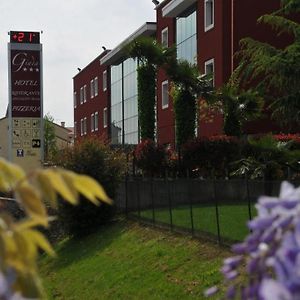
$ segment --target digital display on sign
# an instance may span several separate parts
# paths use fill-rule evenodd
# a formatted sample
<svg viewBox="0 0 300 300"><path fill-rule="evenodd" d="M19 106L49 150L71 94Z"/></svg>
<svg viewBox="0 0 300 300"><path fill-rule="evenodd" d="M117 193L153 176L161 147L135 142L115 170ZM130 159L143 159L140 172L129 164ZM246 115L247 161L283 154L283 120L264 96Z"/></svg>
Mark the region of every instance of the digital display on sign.
<svg viewBox="0 0 300 300"><path fill-rule="evenodd" d="M10 34L10 42L13 43L24 43L35 44L39 44L40 42L40 33L38 32L17 31L16 31L11 31Z"/></svg>

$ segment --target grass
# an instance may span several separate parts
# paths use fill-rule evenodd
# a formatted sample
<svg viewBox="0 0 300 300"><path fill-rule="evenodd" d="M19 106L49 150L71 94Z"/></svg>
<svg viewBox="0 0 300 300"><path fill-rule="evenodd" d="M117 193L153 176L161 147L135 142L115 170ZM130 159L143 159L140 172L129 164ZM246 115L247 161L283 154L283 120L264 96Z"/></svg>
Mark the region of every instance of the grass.
<svg viewBox="0 0 300 300"><path fill-rule="evenodd" d="M99 232L78 240L68 239L57 245L58 258L54 259L45 256L39 261L42 276L50 299L133 299L203 299L203 290L212 285L219 283L222 277L219 271L222 259L231 254L227 250L210 243L194 240L188 237L178 236L151 228L143 227L133 223L119 223L104 228Z"/></svg>
<svg viewBox="0 0 300 300"><path fill-rule="evenodd" d="M248 206L247 203L241 203L239 204L223 204L218 206L220 232L221 238L236 241L242 241L249 232L249 231L246 225L249 218ZM217 236L217 230L216 207L209 205L194 205L192 211L194 231L199 231L206 232ZM172 209L172 219L173 225L189 229L192 227L191 214L191 209L187 206L181 206ZM158 221L169 225L171 218L169 209L155 209L154 214L155 221ZM141 212L141 217L148 219L152 219L153 215L153 210L146 210ZM255 210L252 204L251 208L252 216L255 216Z"/></svg>

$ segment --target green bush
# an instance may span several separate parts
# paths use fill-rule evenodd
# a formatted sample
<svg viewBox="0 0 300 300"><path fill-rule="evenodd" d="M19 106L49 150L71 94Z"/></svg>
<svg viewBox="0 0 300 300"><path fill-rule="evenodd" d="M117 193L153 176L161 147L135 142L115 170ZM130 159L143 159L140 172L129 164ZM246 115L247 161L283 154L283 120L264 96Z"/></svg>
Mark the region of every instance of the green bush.
<svg viewBox="0 0 300 300"><path fill-rule="evenodd" d="M86 174L101 182L109 197L114 200L118 186L125 169L125 162L124 155L116 151L112 151L99 140L93 138L89 139L85 139L71 148L65 149L57 161L57 164L81 174ZM98 208L88 202L80 200L80 204L75 207L69 204L63 203L59 208L59 215L61 221L68 233L77 236L83 235L91 232L101 225L106 223L111 220L117 210L114 205L101 204Z"/></svg>
<svg viewBox="0 0 300 300"><path fill-rule="evenodd" d="M168 165L168 152L164 148L164 147L160 145L156 145L152 140L146 139L137 145L134 155L135 155L135 160L137 167L143 171L146 176L163 176Z"/></svg>
<svg viewBox="0 0 300 300"><path fill-rule="evenodd" d="M222 135L223 136L202 137L191 140L184 145L182 149L182 164L184 168L188 170L191 175L196 176L201 176L205 178L210 178L214 177L219 178L223 178L228 176L230 172L232 162L238 160L240 156L240 148L238 140L233 137Z"/></svg>

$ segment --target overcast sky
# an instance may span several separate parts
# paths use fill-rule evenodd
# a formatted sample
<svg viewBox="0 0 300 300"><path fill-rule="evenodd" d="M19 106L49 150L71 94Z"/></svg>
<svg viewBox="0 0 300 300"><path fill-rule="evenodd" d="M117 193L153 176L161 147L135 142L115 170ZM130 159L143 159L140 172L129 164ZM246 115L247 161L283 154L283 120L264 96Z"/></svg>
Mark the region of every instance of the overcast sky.
<svg viewBox="0 0 300 300"><path fill-rule="evenodd" d="M101 45L111 50L147 21L155 21L154 5L151 0L0 0L0 9L1 13L0 22L0 118L5 115L8 102L8 77L7 44L9 40L8 31L43 31L40 41L43 45L44 93L44 113L49 112L54 118L57 123L65 121L68 127L73 125L73 89L72 78L77 72L77 67L83 68L98 55L102 52Z"/></svg>

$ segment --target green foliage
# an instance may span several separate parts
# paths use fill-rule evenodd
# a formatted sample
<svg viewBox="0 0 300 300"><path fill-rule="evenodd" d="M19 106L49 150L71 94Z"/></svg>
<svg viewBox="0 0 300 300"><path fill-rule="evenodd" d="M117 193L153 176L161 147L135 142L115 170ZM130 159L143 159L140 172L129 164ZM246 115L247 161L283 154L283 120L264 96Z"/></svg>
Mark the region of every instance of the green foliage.
<svg viewBox="0 0 300 300"><path fill-rule="evenodd" d="M196 114L196 101L195 96L191 94L189 90L178 89L173 92L174 108L175 120L176 120L175 124L176 132L176 141L178 146L181 146L189 140L195 138Z"/></svg>
<svg viewBox="0 0 300 300"><path fill-rule="evenodd" d="M164 172L168 165L168 152L161 146L155 144L152 140L148 139L138 144L136 148L134 153L136 164L146 175L153 176L157 176L164 175Z"/></svg>
<svg viewBox="0 0 300 300"><path fill-rule="evenodd" d="M141 37L136 39L126 46L125 50L128 56L138 60L139 65L137 70L138 74L138 109L139 123L141 135L141 139L150 139L154 140L155 116L155 92L157 67L163 64L170 50L161 48L163 47L154 39L149 37Z"/></svg>
<svg viewBox="0 0 300 300"><path fill-rule="evenodd" d="M271 26L279 35L284 34L289 34L292 40L288 45L281 49L269 44L258 41L251 38L246 38L241 40L241 50L239 54L241 58L240 64L233 74L232 80L240 86L246 86L250 84L268 95L269 105L273 112L273 116L280 122L288 125L291 129L294 123L299 124L300 114L300 94L299 90L300 82L300 26L299 22L289 19L290 13L300 12L300 5L298 0L282 0L282 8L272 14L266 15L259 18L258 22Z"/></svg>
<svg viewBox="0 0 300 300"><path fill-rule="evenodd" d="M191 175L206 178L225 178L231 170L231 163L239 159L240 151L240 144L236 138L228 136L216 136L211 138L203 137L191 140L184 145L182 149L182 164L189 171Z"/></svg>
<svg viewBox="0 0 300 300"><path fill-rule="evenodd" d="M44 157L45 161L48 161L56 155L58 150L57 147L56 143L56 139L54 123L54 119L48 112L44 117Z"/></svg>
<svg viewBox="0 0 300 300"><path fill-rule="evenodd" d="M165 66L168 75L174 84L172 94L174 102L174 107L176 130L176 142L179 148L190 139L194 138L195 134L196 120L196 102L199 97L203 97L210 99L212 93L212 89L209 76L201 76L197 67L198 66L192 65L186 61L180 61L174 60Z"/></svg>
<svg viewBox="0 0 300 300"><path fill-rule="evenodd" d="M140 65L137 70L138 74L138 113L139 117L140 133L141 139L149 139L154 140L155 130L155 95L156 91L155 88L156 68L152 65Z"/></svg>
<svg viewBox="0 0 300 300"><path fill-rule="evenodd" d="M289 167L296 172L300 171L299 167L300 151L298 150L291 150L294 141L282 141L274 139L271 135L267 135L260 138L248 138L248 143L243 150L243 158L235 163L237 169L231 174L234 175L242 176L246 175L253 179L262 178L269 180L280 179L284 179L287 175L283 173L287 171L287 167Z"/></svg>
<svg viewBox="0 0 300 300"><path fill-rule="evenodd" d="M60 160L56 163L63 166L80 174L87 174L93 178L98 182L101 182L110 198L114 198L119 183L125 169L125 159L122 153L112 151L99 140L95 138L88 139L85 139L71 148L67 148L60 156ZM114 216L115 210L115 206L106 205L104 204L96 208L88 203L80 200L79 206L74 207L64 203L60 206L59 213L62 222L70 234L79 236L90 232L96 229L98 226L107 222Z"/></svg>
<svg viewBox="0 0 300 300"><path fill-rule="evenodd" d="M1 159L0 162L0 192L9 195L13 195L19 205L24 209L25 215L23 219L17 221L7 212L3 212L0 217L0 252L1 262L0 266L1 282L1 299L21 299L20 294L24 297L33 299L45 297L43 289L38 273L36 261L40 250L42 250L53 256L54 252L48 241L42 233L36 229L39 227L45 228L49 226L49 220L44 202L46 201L56 208L57 204L57 194L71 204L78 204L78 199L80 194L96 205L100 204L100 200L110 204L111 201L102 187L93 179L85 175L79 175L73 172L58 168L54 169L36 170L26 175L24 171L18 166Z"/></svg>
<svg viewBox="0 0 300 300"><path fill-rule="evenodd" d="M263 99L259 96L258 92L250 90L246 91L238 91L236 87L228 85L224 85L215 95L217 101L222 102L222 107L224 118L224 134L231 136L241 136L243 132L243 126L246 122L257 119L261 114L263 107L264 103Z"/></svg>

